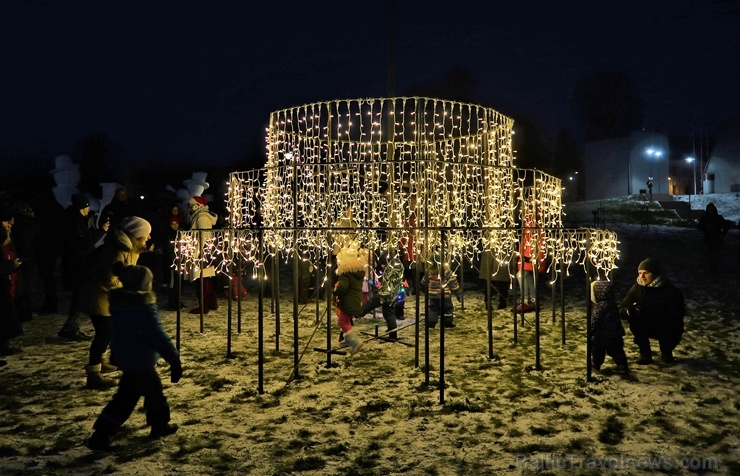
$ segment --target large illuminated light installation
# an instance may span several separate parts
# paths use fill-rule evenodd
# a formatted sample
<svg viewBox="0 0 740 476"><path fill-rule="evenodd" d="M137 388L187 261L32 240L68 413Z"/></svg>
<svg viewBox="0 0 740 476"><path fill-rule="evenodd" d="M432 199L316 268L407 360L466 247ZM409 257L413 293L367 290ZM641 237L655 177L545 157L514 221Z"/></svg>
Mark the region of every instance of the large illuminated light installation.
<svg viewBox="0 0 740 476"><path fill-rule="evenodd" d="M443 251L443 260L454 268L476 260L481 252L491 251L495 261L505 266L518 252L518 243L526 223L533 222L543 255L551 264L554 280L574 262L607 279L619 256L617 234L601 229L563 229L562 181L541 171L516 168L512 148L513 120L487 107L428 98L392 98L339 100L304 105L271 113L267 135L267 163L263 169L231 173L227 201L229 229L209 231L208 236L200 236L198 231L179 231L175 264L180 272L212 266L227 276L234 263L251 263L254 277L266 277L265 264L272 257L308 260L318 267L329 264L335 239L350 236L354 246L377 252L397 252L400 244L409 244L418 261ZM295 330L295 375L298 367L297 326ZM351 220L341 220L351 208Z"/></svg>
<svg viewBox="0 0 740 476"><path fill-rule="evenodd" d="M224 271L236 257L260 265L262 257L280 254L286 258L294 253L317 264L326 261L331 249L332 232L342 234L335 225L348 208L352 207L357 245L372 250L394 250L412 235L415 254L423 260L427 247L436 250L445 239L446 260L457 264L476 258L479 252L491 250L497 262L504 263L516 253L522 218L531 213L546 240L545 253L552 262L584 264L586 258L606 276L615 265L618 254L616 234L605 230L564 230L562 226L561 180L539 171L515 168L512 148L513 120L487 107L442 100L414 97L408 98L354 99L316 103L272 112L267 133L267 163L264 169L231 173L227 206L231 230L215 231L198 253L199 241L192 232L181 232L177 254L181 268L213 265ZM258 250L255 226L259 213L264 234L262 254ZM408 225L411 216L415 216L415 226Z"/></svg>

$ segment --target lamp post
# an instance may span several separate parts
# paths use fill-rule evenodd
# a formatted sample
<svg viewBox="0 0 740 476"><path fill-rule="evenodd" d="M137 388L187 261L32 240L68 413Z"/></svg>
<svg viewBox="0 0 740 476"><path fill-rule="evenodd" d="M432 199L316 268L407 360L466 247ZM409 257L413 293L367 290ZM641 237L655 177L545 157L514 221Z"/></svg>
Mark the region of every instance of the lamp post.
<svg viewBox="0 0 740 476"><path fill-rule="evenodd" d="M656 160L660 160L664 152L658 149L648 148L646 151L647 156L649 157L648 161L649 165L649 176L653 178L652 164L652 160L649 158L655 157ZM661 181L659 176L658 185L658 193L661 193L660 186Z"/></svg>
<svg viewBox="0 0 740 476"><path fill-rule="evenodd" d="M692 163L693 167L693 194L696 195L696 161L694 157L687 157L686 160L687 162Z"/></svg>

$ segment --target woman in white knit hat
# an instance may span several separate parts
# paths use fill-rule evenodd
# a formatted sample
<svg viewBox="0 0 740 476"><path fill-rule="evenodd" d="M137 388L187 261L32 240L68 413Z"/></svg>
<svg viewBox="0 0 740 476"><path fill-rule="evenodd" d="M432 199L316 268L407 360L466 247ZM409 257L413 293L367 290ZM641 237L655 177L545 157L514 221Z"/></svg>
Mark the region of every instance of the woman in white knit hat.
<svg viewBox="0 0 740 476"><path fill-rule="evenodd" d="M85 368L88 388L102 389L112 387L116 382L105 377L100 374L118 370L114 365L103 362L103 355L107 349L111 340L112 326L108 294L110 289L122 286L119 280L112 272L114 263L121 261L126 265L135 265L141 253L146 252L146 243L150 238L152 227L147 220L136 216L124 218L116 227L109 230L103 245L96 249L94 259L80 293L80 310L90 316L95 332L89 351L89 361Z"/></svg>

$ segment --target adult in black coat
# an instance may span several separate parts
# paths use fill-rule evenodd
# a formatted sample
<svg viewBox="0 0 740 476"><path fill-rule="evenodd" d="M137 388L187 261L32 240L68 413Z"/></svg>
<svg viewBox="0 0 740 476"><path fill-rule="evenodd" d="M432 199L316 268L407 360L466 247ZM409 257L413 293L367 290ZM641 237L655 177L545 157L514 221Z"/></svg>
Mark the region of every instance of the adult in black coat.
<svg viewBox="0 0 740 476"><path fill-rule="evenodd" d="M31 291L38 288L38 283L39 279L35 249L35 243L40 230L35 214L29 203L24 201L19 201L13 204L12 210L14 218L14 223L12 229L12 238L18 258L25 264L19 269L24 285L24 291L22 297L24 301L22 308L26 309L26 318L31 317L32 301Z"/></svg>
<svg viewBox="0 0 740 476"><path fill-rule="evenodd" d="M93 252L96 239L98 239L90 225L88 217L90 206L86 196L75 193L72 197L72 204L65 211L61 230L61 236L63 244L62 262L63 266L63 276L66 284L72 291L67 321L63 325L58 334L62 338L73 341L80 340L88 340L88 336L81 332L79 324L80 314L78 307L81 287L85 278L85 273L88 257Z"/></svg>
<svg viewBox="0 0 740 476"><path fill-rule="evenodd" d="M684 329L684 324L683 320L685 312L684 297L682 292L669 282L668 278L662 274L662 264L656 259L648 258L639 263L637 281L629 290L627 294L620 304L620 315L627 320L635 342L640 352L640 357L636 364L646 365L652 362L652 353L649 339L657 339L663 361L669 363L674 362L673 351L680 342Z"/></svg>
<svg viewBox="0 0 740 476"><path fill-rule="evenodd" d="M121 222L124 218L138 215L136 207L128 201L128 195L126 187L119 187L116 190L111 202L103 208L100 214L101 219L104 217L110 221L110 226L114 227Z"/></svg>
<svg viewBox="0 0 740 476"><path fill-rule="evenodd" d="M709 266L711 271L718 271L722 260L722 246L725 236L729 230L729 223L723 216L719 214L717 208L713 203L709 203L706 207L705 212L698 222L698 229L704 233L704 242Z"/></svg>
<svg viewBox="0 0 740 476"><path fill-rule="evenodd" d="M58 312L58 295L56 273L57 263L62 253L63 244L59 234L64 216L64 209L56 200L50 192L42 199L34 209L40 229L33 244L44 295L43 303L38 311L41 314L52 314Z"/></svg>

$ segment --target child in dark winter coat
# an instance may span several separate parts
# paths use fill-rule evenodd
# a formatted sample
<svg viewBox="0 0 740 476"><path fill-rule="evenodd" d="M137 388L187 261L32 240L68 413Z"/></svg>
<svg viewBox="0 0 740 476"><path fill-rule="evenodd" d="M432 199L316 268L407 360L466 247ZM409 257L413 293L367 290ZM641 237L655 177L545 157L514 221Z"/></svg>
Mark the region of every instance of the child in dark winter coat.
<svg viewBox="0 0 740 476"><path fill-rule="evenodd" d="M403 297L405 293L404 280L404 266L401 260L397 257L393 257L385 264L378 291L371 296L362 308L362 316L377 308L382 306L383 317L387 324L388 338L392 339L396 339L397 318L403 319L403 310L404 304Z"/></svg>
<svg viewBox="0 0 740 476"><path fill-rule="evenodd" d="M336 299L336 312L339 325L344 335L344 342L350 349L351 355L355 355L361 348L363 344L358 335L357 331L353 331L353 317L362 317L362 288L367 264L366 251L350 247L341 249L337 255L337 280L334 287L334 295Z"/></svg>
<svg viewBox="0 0 740 476"><path fill-rule="evenodd" d="M591 283L591 300L593 304L591 326L591 338L592 346L591 359L592 365L596 370L600 370L607 354L612 357L617 367L617 372L625 373L629 371L626 355L624 349L623 337L625 332L620 319L619 309L615 297L612 283L605 280L597 280Z"/></svg>
<svg viewBox="0 0 740 476"><path fill-rule="evenodd" d="M443 316L443 324L445 328L452 328L456 327L453 321L453 306L451 295L454 295L459 302L462 297L462 291L457 280L456 274L452 272L448 264L444 264L444 279L441 272L442 264L442 260L440 254L434 254L427 264L427 268L421 284L427 287L429 306L426 326L431 328L435 327L441 316ZM444 296L444 300L439 298L445 289Z"/></svg>
<svg viewBox="0 0 740 476"><path fill-rule="evenodd" d="M110 289L110 307L113 324L113 334L111 349L119 368L123 372L117 391L93 425L94 432L86 445L92 450L110 450L111 439L132 413L140 397L144 397L147 424L151 427L149 438L155 439L175 433L178 425L170 425L170 408L164 395L161 381L155 367L160 355L170 364L171 382L177 384L183 373L178 351L163 327L156 303L156 297L152 290L152 273L144 266L128 265L118 262L112 270L118 277L123 287Z"/></svg>

